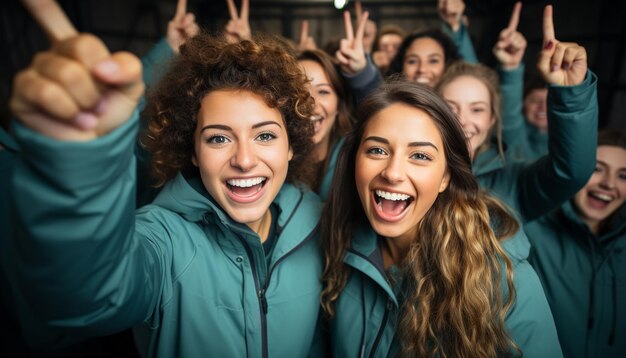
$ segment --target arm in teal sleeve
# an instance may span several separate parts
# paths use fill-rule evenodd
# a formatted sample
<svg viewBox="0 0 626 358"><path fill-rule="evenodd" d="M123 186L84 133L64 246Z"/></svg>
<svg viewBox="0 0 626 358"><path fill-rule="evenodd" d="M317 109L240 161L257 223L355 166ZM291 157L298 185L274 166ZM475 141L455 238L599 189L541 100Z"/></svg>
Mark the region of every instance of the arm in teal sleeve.
<svg viewBox="0 0 626 358"><path fill-rule="evenodd" d="M514 270L514 285L516 289L516 296L514 304L505 317L505 325L511 337L525 357L551 358L563 356L559 342L554 320L538 276L527 261L523 260L516 264Z"/></svg>
<svg viewBox="0 0 626 358"><path fill-rule="evenodd" d="M168 258L167 247L157 245L152 237L163 235L157 227L151 232L135 222L135 159L133 154L136 136L137 112L129 121L105 136L86 142L55 141L16 123L16 138L22 151L15 165L12 186L15 224L14 235L3 257L25 336L31 344L52 347L66 345L90 336L111 334L143 321L152 315L159 299L165 270L163 263Z"/></svg>
<svg viewBox="0 0 626 358"><path fill-rule="evenodd" d="M522 105L523 99L523 86L524 66L522 63L518 68L510 70L505 70L501 68L498 70L500 81L501 96L502 100L501 104L502 124L502 135L503 141L507 146L508 150L518 151L519 149L524 154L529 145Z"/></svg>
<svg viewBox="0 0 626 358"><path fill-rule="evenodd" d="M167 42L165 38L162 38L156 43L148 53L141 58L143 69L142 77L146 87L150 87L159 81L165 69L166 65L175 55L172 49Z"/></svg>
<svg viewBox="0 0 626 358"><path fill-rule="evenodd" d="M466 27L461 23L458 31L454 32L445 22L442 26L443 31L450 36L457 47L461 56L466 62L474 64L479 62L475 52L472 42Z"/></svg>
<svg viewBox="0 0 626 358"><path fill-rule="evenodd" d="M378 69L374 64L369 54L366 55L367 63L365 68L360 72L351 76L342 72L342 75L346 80L353 94L354 100L357 104L380 86L383 82L383 78Z"/></svg>
<svg viewBox="0 0 626 358"><path fill-rule="evenodd" d="M590 70L581 84L574 86L549 86L548 93L548 112L549 154L522 169L517 177L519 188L520 211L526 222L543 215L559 206L574 195L581 188L585 185L595 168L595 162L597 142L598 113L597 92L597 77Z"/></svg>

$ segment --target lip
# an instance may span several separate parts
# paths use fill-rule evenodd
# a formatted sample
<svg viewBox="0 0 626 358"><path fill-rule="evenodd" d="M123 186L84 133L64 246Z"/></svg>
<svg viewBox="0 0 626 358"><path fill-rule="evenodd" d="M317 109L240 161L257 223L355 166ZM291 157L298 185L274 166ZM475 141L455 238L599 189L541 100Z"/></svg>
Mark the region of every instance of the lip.
<svg viewBox="0 0 626 358"><path fill-rule="evenodd" d="M376 196L375 192L377 189L370 191L370 198L374 211L373 209L375 215L379 220L384 222L393 223L401 221L407 214L411 205L413 205L414 200L411 200L401 213L397 215L391 215L382 211L379 207L376 201ZM390 190L378 189L389 192L398 193L398 192ZM413 196L410 197L413 198Z"/></svg>
<svg viewBox="0 0 626 358"><path fill-rule="evenodd" d="M234 193L229 187L226 180L223 184L225 188L225 191L230 200L236 203L241 204L247 204L255 202L263 196L266 191L268 184L271 179L265 176L261 176L265 178L265 180L260 190L250 195L246 196L239 195ZM252 176L248 177L228 178L231 179L236 179L241 180L252 179L260 176Z"/></svg>
<svg viewBox="0 0 626 358"><path fill-rule="evenodd" d="M316 134L321 130L323 122L325 121L325 117L320 115L314 115L310 118L313 124L314 130L314 134Z"/></svg>

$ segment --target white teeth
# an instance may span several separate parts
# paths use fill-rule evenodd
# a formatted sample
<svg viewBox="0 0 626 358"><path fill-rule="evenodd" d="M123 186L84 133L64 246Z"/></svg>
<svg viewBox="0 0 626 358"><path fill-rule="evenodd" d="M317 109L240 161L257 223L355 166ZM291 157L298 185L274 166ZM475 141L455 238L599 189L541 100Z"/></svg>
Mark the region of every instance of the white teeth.
<svg viewBox="0 0 626 358"><path fill-rule="evenodd" d="M389 200L395 201L402 200L402 201L407 200L411 197L410 196L405 194L396 193L392 193L380 190L376 190L375 193L378 196L384 199Z"/></svg>
<svg viewBox="0 0 626 358"><path fill-rule="evenodd" d="M590 194L591 196L603 201L608 202L612 201L614 199L613 196L605 194L595 192L591 192Z"/></svg>
<svg viewBox="0 0 626 358"><path fill-rule="evenodd" d="M427 84L431 81L427 78L423 77L418 77L416 80L417 83L426 84Z"/></svg>
<svg viewBox="0 0 626 358"><path fill-rule="evenodd" d="M244 179L231 179L227 180L227 183L232 186L243 187L251 187L259 184L263 182L265 179L264 177L256 177L258 178Z"/></svg>
<svg viewBox="0 0 626 358"><path fill-rule="evenodd" d="M318 121L324 118L320 115L313 115L308 118L312 121Z"/></svg>

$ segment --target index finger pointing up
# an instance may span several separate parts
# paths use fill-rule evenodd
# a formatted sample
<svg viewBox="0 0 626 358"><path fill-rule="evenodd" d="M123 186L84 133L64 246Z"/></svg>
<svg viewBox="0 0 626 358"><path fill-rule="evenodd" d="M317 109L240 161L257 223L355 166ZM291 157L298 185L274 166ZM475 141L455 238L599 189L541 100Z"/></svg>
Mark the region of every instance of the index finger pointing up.
<svg viewBox="0 0 626 358"><path fill-rule="evenodd" d="M58 42L77 35L77 31L61 7L53 0L22 0L25 6L45 33L51 42Z"/></svg>
<svg viewBox="0 0 626 358"><path fill-rule="evenodd" d="M249 15L249 0L243 0L242 2L241 15L241 19L247 20Z"/></svg>
<svg viewBox="0 0 626 358"><path fill-rule="evenodd" d="M553 10L552 5L547 5L544 10L543 21L543 40L544 46L548 41L555 40L555 34L553 20Z"/></svg>
<svg viewBox="0 0 626 358"><path fill-rule="evenodd" d="M306 20L305 19L302 23L301 27L300 44L304 44L307 41L308 37L308 21Z"/></svg>
<svg viewBox="0 0 626 358"><path fill-rule="evenodd" d="M509 30L516 30L518 26L522 5L523 4L519 1L515 3L511 18L508 27Z"/></svg>
<svg viewBox="0 0 626 358"><path fill-rule="evenodd" d="M185 15L187 11L186 12L187 4L187 0L178 0L176 11L176 13L174 17L175 20L179 20L183 18Z"/></svg>

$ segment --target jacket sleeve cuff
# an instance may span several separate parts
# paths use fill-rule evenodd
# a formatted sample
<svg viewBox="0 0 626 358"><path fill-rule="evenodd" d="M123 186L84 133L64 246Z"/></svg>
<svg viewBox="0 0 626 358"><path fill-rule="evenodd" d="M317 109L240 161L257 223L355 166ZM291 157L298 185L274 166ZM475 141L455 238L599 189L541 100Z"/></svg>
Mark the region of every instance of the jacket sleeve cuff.
<svg viewBox="0 0 626 358"><path fill-rule="evenodd" d="M361 71L355 74L348 74L342 71L342 74L348 82L351 88L363 88L367 86L375 80L380 74L378 70L371 59L369 55L366 55L367 63L365 68Z"/></svg>
<svg viewBox="0 0 626 358"><path fill-rule="evenodd" d="M595 98L594 94L597 88L597 76L592 71L588 70L584 80L580 84L573 86L548 85L548 101L555 111L573 112L585 110L589 105L589 100L594 99Z"/></svg>
<svg viewBox="0 0 626 358"><path fill-rule="evenodd" d="M50 138L28 128L16 121L13 122L16 139L20 146L22 156L24 161L45 180L51 184L65 189L70 183L72 188L88 187L103 182L110 182L112 178L125 174L132 160L136 141L138 121L138 112L135 110L129 119L125 123L106 135L88 142L68 141L62 141Z"/></svg>

